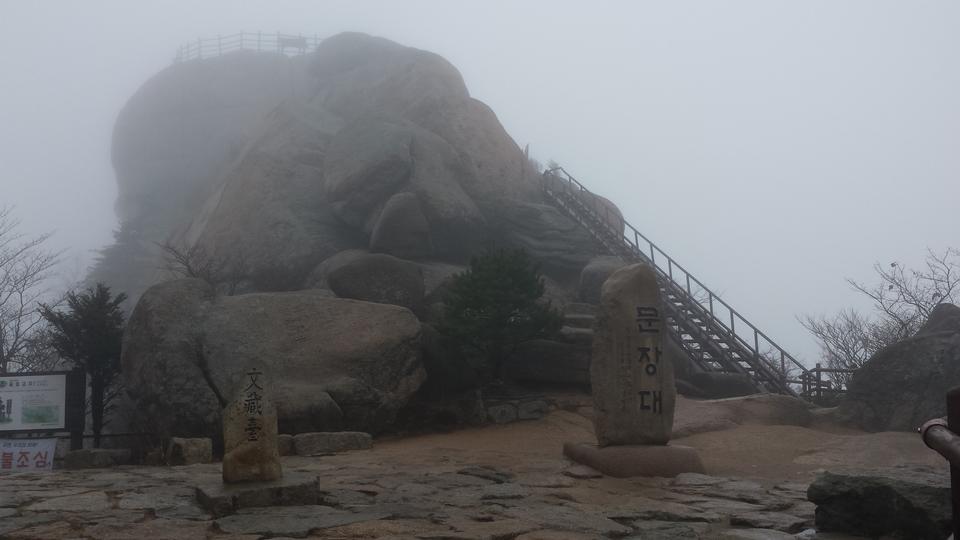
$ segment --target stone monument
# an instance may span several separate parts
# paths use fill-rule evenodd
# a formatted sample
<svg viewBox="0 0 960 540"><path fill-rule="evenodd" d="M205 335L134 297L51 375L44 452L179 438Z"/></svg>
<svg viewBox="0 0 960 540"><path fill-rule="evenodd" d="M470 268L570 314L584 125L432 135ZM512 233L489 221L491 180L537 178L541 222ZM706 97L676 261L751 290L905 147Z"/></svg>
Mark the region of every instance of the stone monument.
<svg viewBox="0 0 960 540"><path fill-rule="evenodd" d="M223 410L224 452L222 472L224 482L228 483L277 480L283 477L278 447L278 435L277 412L264 389L263 373L255 369L247 373L247 380L237 398Z"/></svg>
<svg viewBox="0 0 960 540"><path fill-rule="evenodd" d="M668 338L655 270L644 264L635 264L616 271L602 286L600 304L598 308L591 363L591 382L594 405L594 425L598 445L568 443L563 446L566 457L612 476L658 476L671 477L683 472L704 472L700 458L692 448L668 444L671 435L676 398L673 359L664 352L663 341Z"/></svg>

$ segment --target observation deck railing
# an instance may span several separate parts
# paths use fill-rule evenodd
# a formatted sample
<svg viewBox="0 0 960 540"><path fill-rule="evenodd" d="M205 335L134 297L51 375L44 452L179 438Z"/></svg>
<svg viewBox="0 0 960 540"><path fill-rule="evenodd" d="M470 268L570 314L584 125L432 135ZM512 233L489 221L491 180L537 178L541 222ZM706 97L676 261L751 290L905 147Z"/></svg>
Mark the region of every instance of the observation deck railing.
<svg viewBox="0 0 960 540"><path fill-rule="evenodd" d="M239 32L239 33L211 38L199 38L194 41L183 44L178 49L174 59L174 63L217 57L234 51L245 50L261 52L273 52L290 56L302 55L315 50L321 40L317 34L312 35L256 32Z"/></svg>

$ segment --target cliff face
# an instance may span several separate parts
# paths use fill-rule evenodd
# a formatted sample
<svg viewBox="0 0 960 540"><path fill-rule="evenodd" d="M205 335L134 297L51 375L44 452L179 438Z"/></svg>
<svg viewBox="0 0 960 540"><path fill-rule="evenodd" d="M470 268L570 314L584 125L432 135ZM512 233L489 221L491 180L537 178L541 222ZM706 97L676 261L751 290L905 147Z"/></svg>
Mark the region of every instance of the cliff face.
<svg viewBox="0 0 960 540"><path fill-rule="evenodd" d="M588 236L541 198L539 175L487 106L471 97L457 69L437 55L362 34L347 33L328 38L314 52L295 59L268 53L239 52L212 59L175 64L149 80L130 100L117 119L112 153L119 187L117 211L122 223L117 244L107 249L91 277L105 280L136 298L148 286L167 277L157 270L163 265L156 243L169 242L184 248L198 246L207 253L242 259L252 275L284 278L251 280L248 290L297 289L323 260L344 249L363 248L408 258L461 263L488 242L524 247L542 261L545 272L561 280L572 280L597 250Z"/></svg>

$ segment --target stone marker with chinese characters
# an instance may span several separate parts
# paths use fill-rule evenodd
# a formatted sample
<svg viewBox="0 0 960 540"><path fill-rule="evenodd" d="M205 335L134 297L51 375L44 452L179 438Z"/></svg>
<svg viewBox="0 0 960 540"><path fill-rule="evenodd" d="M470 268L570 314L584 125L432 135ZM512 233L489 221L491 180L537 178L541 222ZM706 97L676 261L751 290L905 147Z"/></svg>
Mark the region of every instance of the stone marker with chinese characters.
<svg viewBox="0 0 960 540"><path fill-rule="evenodd" d="M671 477L684 472L705 472L702 463L694 448L667 444L671 436L676 396L673 361L663 344L669 339L655 270L644 264L636 264L617 270L602 286L601 303L598 307L591 362L591 384L594 403L593 421L598 444L568 443L564 445L564 454L572 460L612 476L656 476Z"/></svg>
<svg viewBox="0 0 960 540"><path fill-rule="evenodd" d="M268 398L262 372L254 369L247 373L239 396L225 408L223 413L224 435L223 480L228 483L254 481L270 481L282 478L282 472L277 442L278 437L277 416L276 408Z"/></svg>
<svg viewBox="0 0 960 540"><path fill-rule="evenodd" d="M594 404L594 425L599 445L666 444L671 435L676 396L673 360L663 353L663 341L667 339L658 285L654 271L643 264L627 267L614 273L603 285L594 338L591 365L591 381Z"/></svg>

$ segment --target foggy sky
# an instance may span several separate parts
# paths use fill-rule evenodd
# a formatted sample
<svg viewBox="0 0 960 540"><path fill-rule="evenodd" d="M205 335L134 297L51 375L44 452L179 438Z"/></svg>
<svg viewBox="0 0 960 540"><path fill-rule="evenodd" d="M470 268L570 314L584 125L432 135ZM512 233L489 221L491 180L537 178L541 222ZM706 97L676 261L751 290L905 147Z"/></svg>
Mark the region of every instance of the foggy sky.
<svg viewBox="0 0 960 540"><path fill-rule="evenodd" d="M55 232L51 245L66 249L64 272L78 278L96 249L111 241L116 190L110 159L110 131L122 105L148 77L169 65L180 43L243 30L330 35L343 31L362 31L441 54L460 69L473 96L490 105L513 138L540 161L556 160L594 191L615 201L634 225L784 347L808 363L814 363L818 349L796 320L796 314L824 314L866 303L845 284L844 277L871 282L873 262L919 265L927 248L960 247L960 32L960 4L953 2L836 1L618 2L328 2L312 1L52 2L0 0L0 205L15 205L27 233Z"/></svg>

